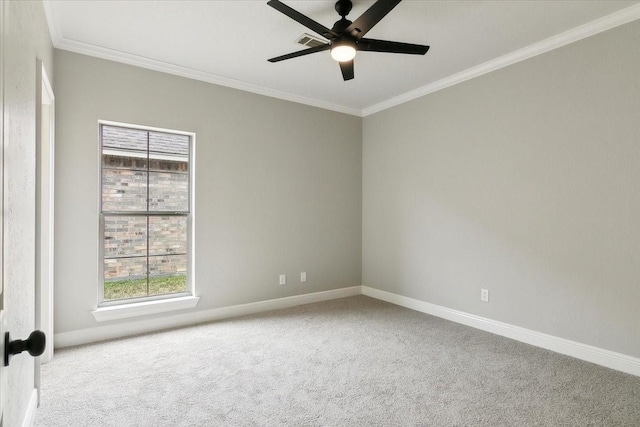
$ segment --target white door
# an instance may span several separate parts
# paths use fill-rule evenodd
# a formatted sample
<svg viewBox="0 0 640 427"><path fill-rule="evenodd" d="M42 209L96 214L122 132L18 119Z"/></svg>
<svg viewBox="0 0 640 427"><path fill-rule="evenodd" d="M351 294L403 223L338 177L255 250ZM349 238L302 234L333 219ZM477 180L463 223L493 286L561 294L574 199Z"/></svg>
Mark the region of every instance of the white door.
<svg viewBox="0 0 640 427"><path fill-rule="evenodd" d="M6 268L5 261L12 247L5 247L6 228L5 224L7 208L4 204L7 199L8 189L6 184L5 155L8 151L6 128L10 122L7 109L5 80L8 74L6 67L6 34L7 30L6 21L6 2L0 0L0 427L15 427L15 423L11 426L7 425L7 400L8 396L7 380L8 372L7 353L16 354L26 351L33 356L41 355L44 350L45 341L43 333L34 331L28 338L20 336L11 336L10 342L5 320L9 317L11 308L6 303L6 289L11 286L6 281Z"/></svg>
<svg viewBox="0 0 640 427"><path fill-rule="evenodd" d="M3 201L5 183L3 165L5 140L4 135L4 38L4 2L0 2L0 243L3 241L3 229L4 219L3 214L4 210ZM5 350L4 346L5 338L4 303L4 292L3 273L4 269L3 258L3 244L0 245L0 355L4 355ZM0 357L0 427L4 424L3 419L6 396L6 376L4 364L4 357Z"/></svg>

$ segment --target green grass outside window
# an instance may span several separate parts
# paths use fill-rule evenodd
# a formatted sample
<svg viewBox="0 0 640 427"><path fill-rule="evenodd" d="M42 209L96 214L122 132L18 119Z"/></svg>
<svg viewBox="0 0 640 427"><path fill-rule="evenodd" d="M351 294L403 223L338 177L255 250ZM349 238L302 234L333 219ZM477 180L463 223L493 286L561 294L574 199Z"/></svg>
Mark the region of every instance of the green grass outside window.
<svg viewBox="0 0 640 427"><path fill-rule="evenodd" d="M186 282L186 276L177 276L157 277L149 278L149 289L147 294L147 278L112 281L104 282L104 301L168 294L185 292L187 291Z"/></svg>

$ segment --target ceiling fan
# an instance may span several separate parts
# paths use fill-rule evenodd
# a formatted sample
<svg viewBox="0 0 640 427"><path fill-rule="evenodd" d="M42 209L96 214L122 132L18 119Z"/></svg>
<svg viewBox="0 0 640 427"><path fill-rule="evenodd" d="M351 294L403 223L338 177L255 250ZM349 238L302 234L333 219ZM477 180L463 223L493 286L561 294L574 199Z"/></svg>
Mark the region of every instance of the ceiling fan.
<svg viewBox="0 0 640 427"><path fill-rule="evenodd" d="M309 18L278 0L269 0L267 4L292 19L327 39L329 43L269 59L268 61L273 63L327 50L331 51L332 58L339 62L344 81L354 79L354 58L357 51L361 51L424 55L428 50L430 46L364 38L365 34L369 31L397 5L402 0L378 0L365 12L353 22L345 18L352 9L352 2L348 0L338 0L335 4L335 9L341 17L330 29Z"/></svg>

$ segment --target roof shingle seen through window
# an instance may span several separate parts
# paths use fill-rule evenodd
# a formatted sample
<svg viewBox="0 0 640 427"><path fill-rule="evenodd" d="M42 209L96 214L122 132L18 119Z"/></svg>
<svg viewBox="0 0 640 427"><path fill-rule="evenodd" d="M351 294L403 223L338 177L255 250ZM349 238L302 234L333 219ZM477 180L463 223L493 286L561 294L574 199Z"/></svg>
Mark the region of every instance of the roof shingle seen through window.
<svg viewBox="0 0 640 427"><path fill-rule="evenodd" d="M187 156L189 152L189 137L185 135L171 134L167 133L102 125L102 143L103 147L118 149L122 149L145 152L147 151L147 134L149 134L149 151L155 153Z"/></svg>

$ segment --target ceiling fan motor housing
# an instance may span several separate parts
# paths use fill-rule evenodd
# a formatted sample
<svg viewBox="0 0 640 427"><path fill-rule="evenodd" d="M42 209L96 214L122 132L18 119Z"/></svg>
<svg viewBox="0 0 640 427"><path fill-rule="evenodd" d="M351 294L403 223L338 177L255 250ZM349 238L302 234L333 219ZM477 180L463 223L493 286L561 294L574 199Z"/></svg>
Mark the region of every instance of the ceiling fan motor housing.
<svg viewBox="0 0 640 427"><path fill-rule="evenodd" d="M356 51L360 51L424 55L428 50L430 46L384 40L368 39L363 37L402 0L378 0L353 22L346 17L352 9L352 0L338 0L335 4L335 9L341 17L334 25L332 29L328 28L288 6L279 0L270 0L266 3L275 9L327 39L328 43L315 46L310 48L269 59L268 62L276 62L296 58L314 53L330 50L332 58L339 62L344 81L354 79L354 63L353 59Z"/></svg>
<svg viewBox="0 0 640 427"><path fill-rule="evenodd" d="M339 20L335 22L332 28L332 32L333 31L340 34L341 33L345 32L345 31L352 23L353 22L343 17Z"/></svg>

